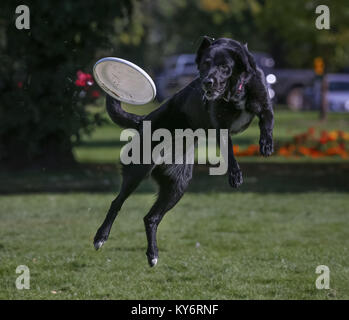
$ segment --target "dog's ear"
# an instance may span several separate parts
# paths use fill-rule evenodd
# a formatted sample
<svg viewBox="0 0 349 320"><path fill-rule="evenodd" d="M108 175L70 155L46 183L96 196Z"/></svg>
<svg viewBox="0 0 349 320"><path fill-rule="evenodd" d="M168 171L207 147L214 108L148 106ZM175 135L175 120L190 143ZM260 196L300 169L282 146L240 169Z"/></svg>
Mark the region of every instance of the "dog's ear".
<svg viewBox="0 0 349 320"><path fill-rule="evenodd" d="M254 75L256 71L256 65L253 57L247 50L245 45L240 45L242 46L235 47L231 49L231 54L237 63L241 70L241 72L246 72L247 74Z"/></svg>
<svg viewBox="0 0 349 320"><path fill-rule="evenodd" d="M243 44L243 50L247 57L248 62L251 68L255 73L257 68L255 60L253 56L249 51L247 46L247 42L244 46Z"/></svg>
<svg viewBox="0 0 349 320"><path fill-rule="evenodd" d="M205 49L206 49L211 45L214 40L215 39L207 36L204 36L202 41L197 51L196 59L195 61L198 66L199 66L201 59L203 53Z"/></svg>

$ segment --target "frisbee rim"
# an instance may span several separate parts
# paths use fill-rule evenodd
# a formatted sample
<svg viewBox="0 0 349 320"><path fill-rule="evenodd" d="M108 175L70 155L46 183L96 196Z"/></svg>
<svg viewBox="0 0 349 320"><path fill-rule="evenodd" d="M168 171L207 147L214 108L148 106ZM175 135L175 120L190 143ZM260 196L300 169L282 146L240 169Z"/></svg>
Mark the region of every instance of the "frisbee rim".
<svg viewBox="0 0 349 320"><path fill-rule="evenodd" d="M93 74L96 81L101 88L108 94L112 96L116 99L123 102L134 105L144 105L154 100L156 96L156 87L154 82L147 72L137 65L127 60L121 58L113 57L106 57L99 59L95 64L93 68ZM107 61L112 61L124 64L132 68L140 73L149 83L152 89L152 98L148 101L136 102L123 97L119 96L114 92L106 86L100 78L99 74L96 72L96 68L99 64L105 62L109 62Z"/></svg>

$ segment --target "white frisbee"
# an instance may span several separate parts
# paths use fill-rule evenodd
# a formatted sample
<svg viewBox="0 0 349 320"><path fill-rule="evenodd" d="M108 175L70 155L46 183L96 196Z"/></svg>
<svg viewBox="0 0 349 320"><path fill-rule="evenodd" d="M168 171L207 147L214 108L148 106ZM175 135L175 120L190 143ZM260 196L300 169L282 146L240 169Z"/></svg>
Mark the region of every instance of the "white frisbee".
<svg viewBox="0 0 349 320"><path fill-rule="evenodd" d="M150 76L142 69L138 66L126 60L113 57L108 57L100 59L94 66L93 71L95 80L102 89L117 100L131 104L138 105L146 104L154 99L156 95L156 88L154 83Z"/></svg>

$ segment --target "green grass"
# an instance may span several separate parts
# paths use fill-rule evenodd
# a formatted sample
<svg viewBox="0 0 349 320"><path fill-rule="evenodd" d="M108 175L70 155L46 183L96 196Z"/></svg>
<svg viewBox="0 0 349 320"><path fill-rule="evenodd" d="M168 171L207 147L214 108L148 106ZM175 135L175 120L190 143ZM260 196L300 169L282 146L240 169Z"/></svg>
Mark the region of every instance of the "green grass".
<svg viewBox="0 0 349 320"><path fill-rule="evenodd" d="M158 236L160 255L159 264L154 268L149 268L145 254L146 240L142 218L154 201L154 185L147 179L126 202L113 227L110 238L101 250L96 253L92 244L93 237L120 185L120 178L115 165L121 145L118 141L120 130L110 123L94 132L91 137L84 137L84 144L74 150L82 165L80 169L51 172L0 172L0 299L349 299L349 163L344 161L328 158L320 162L312 160L262 159L240 159L245 184L237 190L230 189L225 176L209 176L205 167L197 167L190 188L178 205L167 214L159 227ZM348 115L331 114L327 124L319 124L315 113L304 113L276 112L275 138L281 141L312 126L330 129L347 129ZM31 274L30 290L17 290L15 285L17 265L28 265ZM327 265L330 269L330 290L318 290L315 286L316 275L315 270L318 265ZM255 123L238 140L241 145L258 142L258 130Z"/></svg>
<svg viewBox="0 0 349 320"><path fill-rule="evenodd" d="M32 194L1 197L0 254L1 299L349 299L349 279L348 246L349 228L348 211L349 205L348 194L342 190L338 192L311 191L299 193L269 192L249 192L257 182L251 178L247 179L244 191L236 192L224 187L225 179L214 179L210 189L204 177L199 178L192 188L181 201L164 219L159 228L158 236L160 252L159 264L153 269L148 268L145 254L146 244L142 218L152 203L154 196L149 192L147 184L126 203L113 228L110 239L99 252L94 251L92 241L96 228L101 222L114 194L77 193L71 194ZM15 288L16 266L26 264L31 270L31 290L20 291ZM331 270L330 290L319 290L315 288L315 268L319 265L327 265ZM260 184L267 184L269 179L265 178Z"/></svg>

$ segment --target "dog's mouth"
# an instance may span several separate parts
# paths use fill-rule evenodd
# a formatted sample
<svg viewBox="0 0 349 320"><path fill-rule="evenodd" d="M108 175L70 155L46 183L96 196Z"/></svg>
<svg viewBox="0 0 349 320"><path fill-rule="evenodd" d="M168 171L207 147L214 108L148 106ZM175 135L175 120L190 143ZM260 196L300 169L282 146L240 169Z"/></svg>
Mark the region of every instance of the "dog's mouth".
<svg viewBox="0 0 349 320"><path fill-rule="evenodd" d="M220 98L224 95L225 89L225 88L221 90L213 89L204 89L204 93L203 98L209 101L216 100Z"/></svg>
<svg viewBox="0 0 349 320"><path fill-rule="evenodd" d="M228 101L232 98L230 97L238 96L244 93L244 86L245 82L244 79L238 79L235 85L233 90L229 90L229 86L228 82L220 89L215 88L209 89L205 89L207 88L203 87L204 92L203 99L205 99L209 101L221 99Z"/></svg>
<svg viewBox="0 0 349 320"><path fill-rule="evenodd" d="M205 92L204 90L204 98L210 101L210 100L214 100L218 98L219 96L219 94L215 91L210 90L206 90Z"/></svg>

